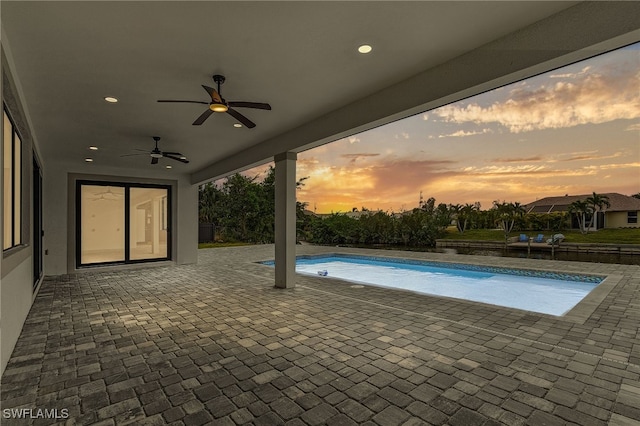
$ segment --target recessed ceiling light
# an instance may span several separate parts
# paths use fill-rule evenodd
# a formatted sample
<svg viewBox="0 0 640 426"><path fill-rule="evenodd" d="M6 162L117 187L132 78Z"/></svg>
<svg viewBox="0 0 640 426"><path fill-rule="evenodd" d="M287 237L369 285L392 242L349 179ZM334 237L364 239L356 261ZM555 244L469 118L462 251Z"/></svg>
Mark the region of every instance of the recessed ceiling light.
<svg viewBox="0 0 640 426"><path fill-rule="evenodd" d="M166 169L170 169L173 167L170 165L166 165L166 167L165 165Z"/></svg>
<svg viewBox="0 0 640 426"><path fill-rule="evenodd" d="M98 147L96 146L89 146L89 149L95 151L99 150L98 149Z"/></svg>
<svg viewBox="0 0 640 426"><path fill-rule="evenodd" d="M370 53L372 50L372 46L365 44L362 45L358 47L358 52L365 54Z"/></svg>
<svg viewBox="0 0 640 426"><path fill-rule="evenodd" d="M92 162L95 161L91 158L85 158L85 162Z"/></svg>
<svg viewBox="0 0 640 426"><path fill-rule="evenodd" d="M104 100L110 103L114 103L118 102L118 99L114 97L108 97L110 96L106 97L105 96Z"/></svg>
<svg viewBox="0 0 640 426"><path fill-rule="evenodd" d="M236 128L241 128L242 126L242 124L238 123L236 123L232 125Z"/></svg>

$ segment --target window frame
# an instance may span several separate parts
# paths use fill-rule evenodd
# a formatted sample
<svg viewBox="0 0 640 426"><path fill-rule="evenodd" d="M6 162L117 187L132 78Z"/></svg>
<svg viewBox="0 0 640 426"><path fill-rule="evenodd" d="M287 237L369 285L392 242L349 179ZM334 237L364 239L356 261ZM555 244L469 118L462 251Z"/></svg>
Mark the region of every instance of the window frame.
<svg viewBox="0 0 640 426"><path fill-rule="evenodd" d="M638 211L628 211L627 214L627 224L637 224L638 222Z"/></svg>
<svg viewBox="0 0 640 426"><path fill-rule="evenodd" d="M8 146L11 152L10 167L11 182L9 184L10 191L8 195L5 190L7 183L3 181L3 211L5 211L7 200L11 205L11 215L10 219L3 215L3 253L8 252L17 247L24 246L23 217L23 168L23 139L7 106L3 102L3 130L2 135L3 147L3 175L5 166L7 160L4 156L5 150ZM5 135L8 129L4 129L5 117L10 125L10 132L11 136L9 141L5 140ZM6 233L8 227L11 233L9 246L5 245ZM4 221L11 220L10 226Z"/></svg>

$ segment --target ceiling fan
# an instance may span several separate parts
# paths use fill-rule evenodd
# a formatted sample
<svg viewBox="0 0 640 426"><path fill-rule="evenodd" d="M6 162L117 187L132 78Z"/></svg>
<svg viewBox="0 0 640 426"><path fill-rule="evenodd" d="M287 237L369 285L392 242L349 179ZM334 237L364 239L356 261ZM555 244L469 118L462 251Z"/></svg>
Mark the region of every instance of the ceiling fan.
<svg viewBox="0 0 640 426"><path fill-rule="evenodd" d="M232 116L248 128L252 128L256 126L253 122L233 108L250 108L267 110L271 110L271 106L267 103L262 103L239 101L227 101L221 97L221 84L225 82L225 77L217 74L213 76L214 83L217 83L217 90L213 88L203 85L202 86L211 98L211 102L184 100L158 100L158 102L189 103L194 103L208 105L208 109L199 116L192 124L195 125L200 125L211 115L215 112L226 112Z"/></svg>
<svg viewBox="0 0 640 426"><path fill-rule="evenodd" d="M106 191L93 193L96 195L103 197L116 197L123 196L123 194L122 193L114 192L111 190L111 186L108 186Z"/></svg>
<svg viewBox="0 0 640 426"><path fill-rule="evenodd" d="M153 138L155 142L155 148L150 151L135 149L138 151L142 151L146 153L151 156L151 164L157 164L159 159L164 157L184 163L189 163L189 160L182 154L178 152L166 152L160 151L158 147L158 143L161 138L155 135ZM125 154L120 157L142 155L146 155L144 154Z"/></svg>

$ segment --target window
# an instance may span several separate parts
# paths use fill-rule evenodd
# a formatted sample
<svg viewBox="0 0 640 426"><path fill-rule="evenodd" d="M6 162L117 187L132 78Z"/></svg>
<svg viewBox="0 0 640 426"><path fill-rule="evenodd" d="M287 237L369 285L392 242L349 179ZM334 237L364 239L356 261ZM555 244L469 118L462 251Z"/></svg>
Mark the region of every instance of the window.
<svg viewBox="0 0 640 426"><path fill-rule="evenodd" d="M636 211L629 211L627 214L627 223L630 224L637 224L638 222L638 212Z"/></svg>
<svg viewBox="0 0 640 426"><path fill-rule="evenodd" d="M82 181L77 183L77 266L108 264L131 263L153 260L167 260L170 256L169 220L170 208L170 186L110 182Z"/></svg>
<svg viewBox="0 0 640 426"><path fill-rule="evenodd" d="M22 195L21 187L22 183L21 152L22 144L21 139L5 107L3 113L3 208L4 214L3 233L3 251L19 245L22 243L21 233L22 225L21 221L22 209L21 199Z"/></svg>

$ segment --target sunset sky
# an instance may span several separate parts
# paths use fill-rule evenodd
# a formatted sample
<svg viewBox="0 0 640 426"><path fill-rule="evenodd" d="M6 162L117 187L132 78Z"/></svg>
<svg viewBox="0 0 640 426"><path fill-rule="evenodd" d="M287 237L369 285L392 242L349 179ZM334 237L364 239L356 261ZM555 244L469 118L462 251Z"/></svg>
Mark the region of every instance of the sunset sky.
<svg viewBox="0 0 640 426"><path fill-rule="evenodd" d="M297 177L309 176L297 199L309 203L309 209L321 213L352 211L353 207L393 211L410 210L418 205L421 190L424 198L434 197L437 203L459 204L480 202L483 210L490 208L493 200L527 203L546 196L617 192L628 195L640 192L640 43L519 82L298 154Z"/></svg>

